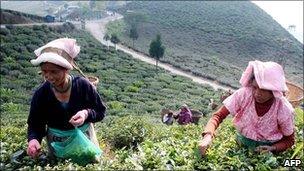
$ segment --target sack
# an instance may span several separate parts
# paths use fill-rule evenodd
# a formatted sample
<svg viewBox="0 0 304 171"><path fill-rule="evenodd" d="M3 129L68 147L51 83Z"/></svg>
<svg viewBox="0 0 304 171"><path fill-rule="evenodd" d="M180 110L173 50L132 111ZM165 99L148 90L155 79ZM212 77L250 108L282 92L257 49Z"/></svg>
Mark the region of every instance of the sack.
<svg viewBox="0 0 304 171"><path fill-rule="evenodd" d="M74 162L80 165L85 165L89 163L94 162L96 157L100 156L102 153L101 149L88 139L81 129L76 127L74 130L66 131L62 131L55 129L50 128L51 133L55 135L56 136L66 136L68 137L65 141L61 142L52 142L51 145L53 147L55 156L65 159L70 159ZM89 126L85 124L86 128Z"/></svg>

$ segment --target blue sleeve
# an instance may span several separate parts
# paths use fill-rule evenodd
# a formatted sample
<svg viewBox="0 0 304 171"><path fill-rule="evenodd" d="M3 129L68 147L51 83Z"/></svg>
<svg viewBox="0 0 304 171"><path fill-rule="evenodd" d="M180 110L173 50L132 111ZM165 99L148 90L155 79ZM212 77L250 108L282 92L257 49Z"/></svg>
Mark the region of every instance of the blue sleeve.
<svg viewBox="0 0 304 171"><path fill-rule="evenodd" d="M32 99L31 104L30 111L27 122L28 126L28 141L35 139L39 142L41 143L42 139L46 134L46 124L43 118L43 114L41 110L43 107L40 103L39 105L39 101L43 100L41 99L39 99L39 94L42 92L35 92L35 93Z"/></svg>

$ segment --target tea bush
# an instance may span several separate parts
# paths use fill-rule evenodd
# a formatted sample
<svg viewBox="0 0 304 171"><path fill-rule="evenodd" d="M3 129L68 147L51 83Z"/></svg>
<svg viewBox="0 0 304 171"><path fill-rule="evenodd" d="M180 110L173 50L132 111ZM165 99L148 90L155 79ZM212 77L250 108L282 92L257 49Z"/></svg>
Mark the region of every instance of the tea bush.
<svg viewBox="0 0 304 171"><path fill-rule="evenodd" d="M206 124L209 118L202 117L198 125L179 126L175 122L171 127L161 123L160 112L165 107L176 111L183 103L187 103L190 107L207 114L213 112L207 106L210 97L217 101L222 91L213 91L211 87L197 84L188 79L171 74L161 69L156 73L154 67L134 59L128 55L112 49L108 51L86 32L76 30L60 33L45 26L37 26L32 31L28 28L13 27L5 38L1 37L1 52L7 55L1 64L1 85L0 89L1 97L0 170L114 170L151 169L162 170L166 169L183 170L218 170L228 169L237 170L262 170L283 169L282 164L283 160L292 156L294 152L302 143L303 131L303 111L297 108L296 129L296 135L297 143L294 148L279 155L265 154L258 154L238 147L235 141L235 131L229 118L225 120L219 129L216 137L207 153L206 157L201 159L198 154L197 145L202 129L202 125ZM71 37L76 38L82 49L78 58L80 68L94 68L94 74L87 71L87 74L97 76L100 80L97 89L108 106L107 115L103 121L95 124L98 138L101 147L104 152L100 163L91 164L84 166L80 166L69 160L50 161L46 163L38 159L31 159L27 156L21 159L19 164L10 161L11 154L19 150L25 150L27 146L27 126L26 121L30 106L30 101L34 91L44 80L38 75L39 67L32 67L28 60L34 58L33 52L24 52L20 54L19 50L10 47L13 43L20 44L19 46L26 47L25 42L17 38L19 34L28 34L34 38L36 31L42 31L45 35L42 40L39 36L26 43L39 47L48 41L61 37ZM20 72L18 78L8 75L12 68L16 71ZM15 57L24 53L31 57L27 60ZM94 44L95 50L95 56L87 49ZM137 88L136 91L125 91L128 86ZM303 159L303 152L298 152L295 157ZM42 141L43 151L46 152L46 142ZM77 75L73 70L72 74Z"/></svg>
<svg viewBox="0 0 304 171"><path fill-rule="evenodd" d="M302 44L298 41L268 15L251 2L247 1L228 2L226 1L167 1L132 1L119 9L119 13L125 16L131 11L135 13L139 12L147 16L147 21L141 23L137 29L139 36L135 43L134 50L148 54L150 42L159 32L162 36L163 43L166 48L165 56L160 60L174 66L211 80L216 80L224 84L235 88L239 87L238 81L242 73L249 61L257 59L263 61L275 61L279 63L278 54L282 49L280 39L288 39L290 42L285 55L288 60L285 66L286 75L288 76L290 81L303 85L303 49ZM130 25L127 25L120 39L127 46L132 47L132 40L129 36L129 31ZM247 12L245 16L243 12L245 8ZM112 27L109 23L108 27ZM268 23L266 27L265 23Z"/></svg>

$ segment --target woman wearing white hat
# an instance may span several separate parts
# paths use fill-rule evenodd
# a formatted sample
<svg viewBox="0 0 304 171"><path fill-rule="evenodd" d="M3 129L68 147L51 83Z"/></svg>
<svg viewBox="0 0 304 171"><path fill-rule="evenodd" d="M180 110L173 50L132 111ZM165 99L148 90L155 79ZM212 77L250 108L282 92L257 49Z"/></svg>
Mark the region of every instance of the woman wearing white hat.
<svg viewBox="0 0 304 171"><path fill-rule="evenodd" d="M27 124L28 122L28 146L27 153L32 157L36 157L39 155L41 147L41 142L44 136L46 135L49 149L49 153L52 157L56 153L50 144L55 141L64 142L66 138L54 135L50 130L54 129L62 131L69 131L79 126L88 125L84 132L92 142L98 146L98 144L92 123L100 121L104 118L106 108L94 86L86 79L82 77L75 77L70 75L69 71L75 68L74 59L80 51L80 47L76 43L76 39L61 38L50 42L34 51L38 58L31 60L32 64L41 68L42 76L44 77L45 81L35 92L31 102L31 106Z"/></svg>

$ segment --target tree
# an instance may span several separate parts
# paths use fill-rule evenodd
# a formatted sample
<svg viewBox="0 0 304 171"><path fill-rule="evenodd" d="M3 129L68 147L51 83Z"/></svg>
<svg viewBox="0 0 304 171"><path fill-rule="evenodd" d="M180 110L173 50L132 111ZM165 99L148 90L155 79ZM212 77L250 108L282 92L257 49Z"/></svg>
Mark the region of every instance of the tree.
<svg viewBox="0 0 304 171"><path fill-rule="evenodd" d="M89 2L89 6L91 10L96 7L96 1L94 0L90 0Z"/></svg>
<svg viewBox="0 0 304 171"><path fill-rule="evenodd" d="M65 2L64 6L65 11L67 9L69 5L66 3Z"/></svg>
<svg viewBox="0 0 304 171"><path fill-rule="evenodd" d="M138 32L138 28L140 27L142 23L146 22L148 19L147 15L143 13L139 12L129 11L129 13L128 11L124 17L124 22L125 20L127 24L131 26L130 33L129 37L132 39L133 43L133 49L134 47L134 42L139 36Z"/></svg>
<svg viewBox="0 0 304 171"><path fill-rule="evenodd" d="M108 42L110 39L110 35L107 33L106 33L103 38L107 43L107 47L109 51L109 42Z"/></svg>
<svg viewBox="0 0 304 171"><path fill-rule="evenodd" d="M287 62L287 56L289 56L292 51L290 51L290 47L291 41L289 39L283 38L282 38L278 39L278 40L281 47L281 50L279 50L279 57L278 62L282 67L284 71L285 67L285 66Z"/></svg>
<svg viewBox="0 0 304 171"><path fill-rule="evenodd" d="M50 7L44 11L48 12L46 13L50 15L54 13L54 9Z"/></svg>
<svg viewBox="0 0 304 171"><path fill-rule="evenodd" d="M121 42L120 41L117 35L116 34L112 34L111 36L111 40L110 38L111 42L115 45L115 50L117 50L117 43Z"/></svg>
<svg viewBox="0 0 304 171"><path fill-rule="evenodd" d="M157 71L158 63L159 59L163 57L165 51L165 47L162 44L161 40L161 36L162 35L158 34L155 39L151 41L150 46L149 52L150 56L151 56L156 59L156 69Z"/></svg>
<svg viewBox="0 0 304 171"><path fill-rule="evenodd" d="M138 39L139 36L138 35L137 28L135 24L134 23L131 27L130 32L130 36L129 34L130 37L133 41L133 49L134 47L134 41Z"/></svg>
<svg viewBox="0 0 304 171"><path fill-rule="evenodd" d="M136 12L130 11L132 12L127 12L127 13L124 18L124 19L129 25L133 25L138 26L138 24L145 22L149 19L148 18L146 14L140 12Z"/></svg>

